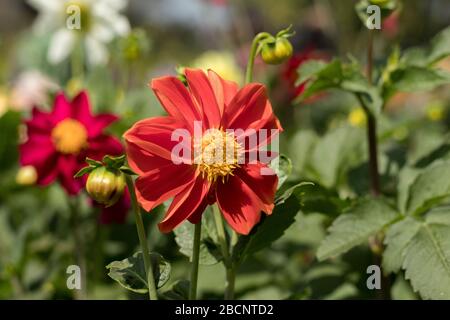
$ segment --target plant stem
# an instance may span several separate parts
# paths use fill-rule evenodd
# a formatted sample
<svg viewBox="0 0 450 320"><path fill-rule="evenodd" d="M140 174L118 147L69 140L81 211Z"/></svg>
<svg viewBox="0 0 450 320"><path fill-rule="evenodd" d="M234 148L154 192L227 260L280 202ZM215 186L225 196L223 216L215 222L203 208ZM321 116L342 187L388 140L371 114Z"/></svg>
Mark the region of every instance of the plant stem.
<svg viewBox="0 0 450 320"><path fill-rule="evenodd" d="M217 204L213 204L213 210L214 218L218 235L219 239L219 243L221 248L222 254L224 258L224 261L226 268L229 263L230 256L229 253L228 244L226 236L221 213L219 208Z"/></svg>
<svg viewBox="0 0 450 320"><path fill-rule="evenodd" d="M379 196L380 194L379 170L378 163L378 157L377 134L377 125L376 120L372 113L368 112L367 115L367 122L368 126L367 131L367 135L369 150L369 166L371 182L371 191L374 196Z"/></svg>
<svg viewBox="0 0 450 320"><path fill-rule="evenodd" d="M372 114L367 107L364 107L367 117L367 136L369 151L369 164L371 187L371 192L376 198L381 194L380 183L378 160L377 128L377 122L376 117ZM369 245L372 251L374 258L374 263L381 267L383 250L382 235L378 234L369 238ZM369 29L367 55L367 78L370 85L373 85L373 60L374 38L374 31ZM382 285L381 289L378 293L379 298L385 300L390 299L390 291L391 291L389 278L383 275L382 276Z"/></svg>
<svg viewBox="0 0 450 320"><path fill-rule="evenodd" d="M132 177L126 174L126 180L132 203L139 240L144 261L145 268L147 277L149 297L150 300L158 300L157 292L155 282L152 264L151 263L148 244L145 230L139 206L137 202L134 186L134 183Z"/></svg>
<svg viewBox="0 0 450 320"><path fill-rule="evenodd" d="M80 232L79 219L79 208L77 198L69 198L68 199L71 216L70 215L71 223L71 227L73 234L75 253L75 257L76 263L79 267L81 271L81 286L80 290L75 290L75 300L83 300L87 299L87 275L85 255L83 238Z"/></svg>
<svg viewBox="0 0 450 320"><path fill-rule="evenodd" d="M234 298L235 276L236 278L235 269L234 267L230 267L226 269L226 279L225 290L225 294L224 296L225 300L233 300Z"/></svg>
<svg viewBox="0 0 450 320"><path fill-rule="evenodd" d="M251 83L253 78L253 71L255 59L257 55L259 46L259 42L264 39L271 36L269 33L265 32L261 32L255 36L252 42L247 65L246 70L245 80L245 84Z"/></svg>
<svg viewBox="0 0 450 320"><path fill-rule="evenodd" d="M369 150L369 164L371 187L371 193L375 196L379 196L380 194L379 169L378 164L378 157L377 134L377 124L375 116L365 107L367 118L367 138ZM373 50L374 32L371 30L369 30L369 37L367 55L367 77L368 81L372 86L373 70Z"/></svg>
<svg viewBox="0 0 450 320"><path fill-rule="evenodd" d="M197 300L197 290L198 276L199 264L199 260L201 233L201 220L195 225L194 232L193 250L192 259L192 266L190 280L190 285L189 300Z"/></svg>
<svg viewBox="0 0 450 320"><path fill-rule="evenodd" d="M75 48L72 52L71 57L70 66L71 64L71 77L72 79L77 78L83 79L84 73L84 61L83 56L84 54L83 49L83 45L82 41L78 37L77 42Z"/></svg>
<svg viewBox="0 0 450 320"><path fill-rule="evenodd" d="M224 295L225 299L230 300L234 298L234 291L236 272L236 267L232 260L232 253L229 249L232 247L233 243L237 242L237 235L233 230L232 241L230 246L229 244L226 235L221 213L219 208L217 204L213 204L213 210L216 227L219 238L219 242L221 247L222 254L224 258L223 262L226 269L225 293Z"/></svg>

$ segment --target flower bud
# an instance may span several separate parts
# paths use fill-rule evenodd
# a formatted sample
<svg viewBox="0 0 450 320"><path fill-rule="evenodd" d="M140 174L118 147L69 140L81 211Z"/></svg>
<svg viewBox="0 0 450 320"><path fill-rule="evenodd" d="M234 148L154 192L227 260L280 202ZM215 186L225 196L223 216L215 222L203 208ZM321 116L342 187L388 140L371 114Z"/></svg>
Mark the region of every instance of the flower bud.
<svg viewBox="0 0 450 320"><path fill-rule="evenodd" d="M97 202L106 206L107 207L111 206L117 202L123 193L125 188L126 182L124 173L119 170L115 170L102 166L96 168L91 172L89 174L86 184L86 189L89 195Z"/></svg>
<svg viewBox="0 0 450 320"><path fill-rule="evenodd" d="M383 7L390 3L391 2L393 1L391 0L369 0L370 4L375 5L379 5L377 6Z"/></svg>
<svg viewBox="0 0 450 320"><path fill-rule="evenodd" d="M292 56L293 52L293 48L289 40L283 37L279 37L274 42L264 44L262 50L261 54L263 59L265 63L270 64L280 64L285 61Z"/></svg>
<svg viewBox="0 0 450 320"><path fill-rule="evenodd" d="M38 177L37 172L34 166L28 165L20 168L17 173L16 178L16 183L20 185L32 185L36 183Z"/></svg>

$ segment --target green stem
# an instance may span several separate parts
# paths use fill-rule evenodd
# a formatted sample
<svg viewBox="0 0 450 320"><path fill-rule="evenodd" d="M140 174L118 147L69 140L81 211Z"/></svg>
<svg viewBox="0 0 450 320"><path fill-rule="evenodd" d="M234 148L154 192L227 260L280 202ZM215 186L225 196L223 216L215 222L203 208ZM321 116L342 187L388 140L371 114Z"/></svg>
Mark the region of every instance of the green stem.
<svg viewBox="0 0 450 320"><path fill-rule="evenodd" d="M189 300L197 300L197 290L198 276L199 264L199 260L201 233L201 220L195 225L194 232L193 250L192 261L192 266L190 280L190 285Z"/></svg>
<svg viewBox="0 0 450 320"><path fill-rule="evenodd" d="M233 300L234 298L235 276L236 278L235 269L234 267L230 267L226 269L226 276L225 295L225 300Z"/></svg>
<svg viewBox="0 0 450 320"><path fill-rule="evenodd" d="M75 49L72 51L70 64L71 66L71 78L78 78L82 79L84 75L84 62L83 57L84 59L83 45L82 41L79 39L77 39Z"/></svg>
<svg viewBox="0 0 450 320"><path fill-rule="evenodd" d="M261 32L255 36L252 42L252 44L250 52L246 69L245 81L245 85L252 82L253 75L253 71L255 59L258 53L259 43L262 40L266 38L271 36L269 33L265 32Z"/></svg>
<svg viewBox="0 0 450 320"><path fill-rule="evenodd" d="M369 165L371 185L371 193L376 197L380 196L381 192L378 159L378 148L377 125L377 119L369 110L366 106L363 106L367 116L367 137L369 152ZM369 238L369 245L372 251L375 264L381 266L382 262L382 256L384 248L382 240L383 236L380 233ZM367 57L367 79L370 85L373 85L373 61L374 39L375 34L373 30L369 30L368 38ZM383 275L381 280L382 284L381 290L378 292L378 298L385 300L390 299L390 295L391 287L389 278Z"/></svg>
<svg viewBox="0 0 450 320"><path fill-rule="evenodd" d="M217 204L213 205L213 210L215 222L221 248L222 254L224 258L224 265L226 269L225 293L224 295L225 299L230 300L234 298L234 291L236 272L236 267L232 260L232 253L230 249L232 245L229 246L225 231L221 212ZM237 242L237 234L233 231L231 242L231 244Z"/></svg>
<svg viewBox="0 0 450 320"><path fill-rule="evenodd" d="M158 300L157 292L155 282L152 264L151 263L148 244L145 230L139 206L137 202L134 186L133 180L131 176L127 175L126 180L128 188L132 202L136 225L141 248L142 253L144 261L144 265L146 270L147 279L148 283L149 297L150 300Z"/></svg>
<svg viewBox="0 0 450 320"><path fill-rule="evenodd" d="M213 210L214 218L218 235L219 239L219 244L221 248L222 254L224 258L224 262L226 266L226 268L229 263L230 257L229 253L228 244L226 236L221 213L219 208L217 204L213 204Z"/></svg>

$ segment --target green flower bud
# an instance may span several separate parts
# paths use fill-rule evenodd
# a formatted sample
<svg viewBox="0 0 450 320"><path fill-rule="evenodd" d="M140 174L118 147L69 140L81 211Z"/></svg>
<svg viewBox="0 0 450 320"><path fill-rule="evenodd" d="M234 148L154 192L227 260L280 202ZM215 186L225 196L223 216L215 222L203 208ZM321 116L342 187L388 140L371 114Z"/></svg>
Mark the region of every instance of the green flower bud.
<svg viewBox="0 0 450 320"><path fill-rule="evenodd" d="M390 3L391 2L393 1L391 0L369 0L370 4L375 5L379 5L377 6L383 7Z"/></svg>
<svg viewBox="0 0 450 320"><path fill-rule="evenodd" d="M102 166L96 168L92 171L89 174L86 185L86 189L88 193L95 201L108 207L114 205L119 199L123 193L126 185L125 174L119 170L115 170Z"/></svg>
<svg viewBox="0 0 450 320"><path fill-rule="evenodd" d="M285 37L281 37L274 40L276 41L264 44L262 48L261 55L265 63L270 64L280 64L288 59L292 56L293 52L293 48L289 40Z"/></svg>

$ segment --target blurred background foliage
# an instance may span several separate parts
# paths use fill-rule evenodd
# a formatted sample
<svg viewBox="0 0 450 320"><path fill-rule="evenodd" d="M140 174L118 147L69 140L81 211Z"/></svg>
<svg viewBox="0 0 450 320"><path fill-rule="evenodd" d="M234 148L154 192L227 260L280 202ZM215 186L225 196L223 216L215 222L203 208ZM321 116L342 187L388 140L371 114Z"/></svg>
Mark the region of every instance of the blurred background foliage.
<svg viewBox="0 0 450 320"><path fill-rule="evenodd" d="M291 181L304 180L315 181L319 189L305 195L302 211L282 238L244 263L237 277L236 297L243 299L330 299L373 298L377 295L366 287L366 267L372 263L369 248L362 246L337 259L317 263L315 252L333 218L356 196L369 193L365 138L365 118L357 102L345 94L332 92L301 104L295 103L294 83L299 62L312 57L352 56L361 61L365 60L366 30L354 12L355 1L307 0L130 0L126 14L133 28L137 28L132 37L116 40L109 45L111 59L107 65L87 69L84 81L70 77L70 65L68 61L54 67L45 60L50 35L37 36L30 30L37 13L25 1L1 0L0 5L0 299L69 299L74 295L66 286L66 267L73 263L73 242L68 225L69 216L64 194L57 184L44 188L20 185L15 181L18 168L18 142L22 139L19 123L30 114L30 105L12 102L14 91L20 96L33 89L22 84L24 72L37 71L53 84L73 96L82 88L88 88L95 112L114 112L122 118L110 130L119 137L137 120L161 114L162 110L147 84L152 77L176 73L177 66L212 67L241 82L252 36L261 31L275 32L291 24L296 33L292 40L295 50L295 59L276 67L257 62L256 79L267 84L273 106L285 129L281 139L281 152L293 159ZM399 170L424 156L448 138L450 95L446 87L427 94L400 94L394 97L380 121L382 191L395 195ZM80 202L83 232L88 245L89 299L140 299L144 296L131 294L107 277L104 266L114 260L120 260L134 252L138 243L132 217L124 225L100 225L97 214L87 204L87 197L81 197ZM403 48L424 44L450 22L450 2L446 0L405 0L401 12L386 23L376 38L375 63L382 63L396 44ZM188 277L189 267L186 257L179 253L173 235L161 235L154 226L162 217L162 207L153 213L144 217L151 246L172 263L171 282ZM199 285L201 298L222 298L224 268L217 264L201 267ZM401 275L393 279L392 296L396 299L413 299L417 297ZM40 103L43 108L50 108L52 99L51 93ZM441 64L450 71L450 60Z"/></svg>

